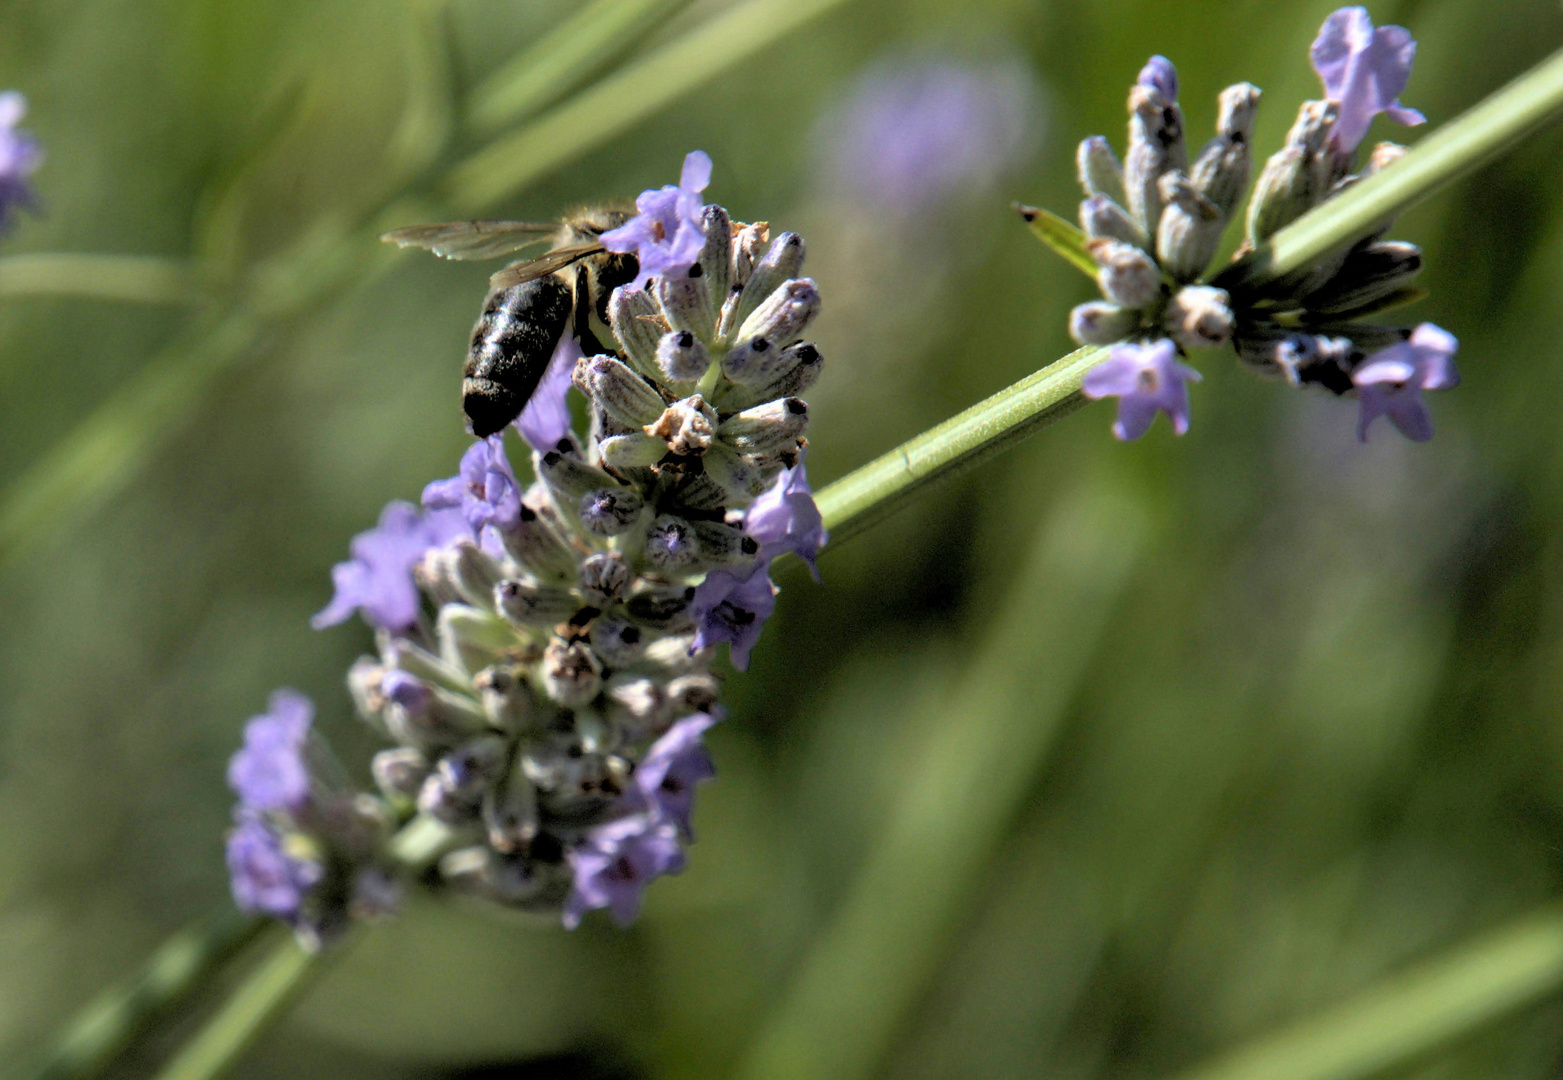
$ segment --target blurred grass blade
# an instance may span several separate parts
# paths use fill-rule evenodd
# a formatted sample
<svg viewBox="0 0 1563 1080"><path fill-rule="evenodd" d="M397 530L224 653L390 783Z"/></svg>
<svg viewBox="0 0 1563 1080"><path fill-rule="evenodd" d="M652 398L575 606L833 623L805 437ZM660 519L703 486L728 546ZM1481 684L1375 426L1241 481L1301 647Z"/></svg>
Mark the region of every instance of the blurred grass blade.
<svg viewBox="0 0 1563 1080"><path fill-rule="evenodd" d="M77 1080L97 1074L123 1052L141 1032L161 1016L171 1013L204 985L206 979L268 924L225 905L208 918L179 930L164 942L130 980L103 993L77 1014L40 1058L13 1074L13 1080Z"/></svg>
<svg viewBox="0 0 1563 1080"><path fill-rule="evenodd" d="M1361 237L1431 193L1487 163L1563 113L1563 54L1562 50L1421 141L1390 167L1364 180L1285 227L1217 278L1223 286L1254 285L1308 266L1332 250Z"/></svg>
<svg viewBox="0 0 1563 1080"><path fill-rule="evenodd" d="M739 1075L748 1080L856 1080L875 1074L902 1018L928 988L984 867L999 849L1044 762L1096 645L1145 545L1149 527L1136 506L1097 483L1089 483L1063 504L1040 534L1018 577L1011 599L950 696L929 705L939 714L898 792L882 839L857 874L837 912L816 939Z"/></svg>
<svg viewBox="0 0 1563 1080"><path fill-rule="evenodd" d="M1084 403L1079 391L1085 373L1106 357L1107 349L1093 346L1079 349L821 489L815 497L835 545L898 509L929 482L968 471Z"/></svg>
<svg viewBox="0 0 1563 1080"><path fill-rule="evenodd" d="M209 1080L222 1075L295 1000L313 978L324 970L324 958L336 958L346 951L349 941L337 941L328 949L312 953L301 948L290 932L285 935L200 1030L157 1075L159 1080Z"/></svg>
<svg viewBox="0 0 1563 1080"><path fill-rule="evenodd" d="M1099 266L1086 250L1087 235L1076 226L1059 216L1045 209L1018 203L1013 204L1034 234L1053 251L1094 280L1099 270Z"/></svg>
<svg viewBox="0 0 1563 1080"><path fill-rule="evenodd" d="M531 115L567 93L605 61L634 42L640 31L684 4L687 0L592 0L520 52L471 91L468 124L479 135L490 135Z"/></svg>
<svg viewBox="0 0 1563 1080"><path fill-rule="evenodd" d="M1552 906L1479 941L1396 975L1315 1017L1179 1076L1179 1080L1361 1080L1393 1067L1407 1065L1428 1052L1470 1034L1494 1020L1563 990L1563 910Z"/></svg>
<svg viewBox="0 0 1563 1080"><path fill-rule="evenodd" d="M510 135L502 138L454 167L441 191L459 213L475 213L487 209L525 185L635 125L717 75L735 67L811 19L839 5L846 0L744 0L679 39L617 71ZM679 155L692 147L676 148Z"/></svg>
<svg viewBox="0 0 1563 1080"><path fill-rule="evenodd" d="M186 260L140 255L114 255L75 253L35 253L0 257L0 297L23 296L74 296L97 299L176 305L191 304L203 299L194 266Z"/></svg>
<svg viewBox="0 0 1563 1080"><path fill-rule="evenodd" d="M455 126L455 79L448 0L413 0L406 13L405 49L407 72L406 98L400 122L386 150L394 173L411 177L422 172L437 161L448 145Z"/></svg>

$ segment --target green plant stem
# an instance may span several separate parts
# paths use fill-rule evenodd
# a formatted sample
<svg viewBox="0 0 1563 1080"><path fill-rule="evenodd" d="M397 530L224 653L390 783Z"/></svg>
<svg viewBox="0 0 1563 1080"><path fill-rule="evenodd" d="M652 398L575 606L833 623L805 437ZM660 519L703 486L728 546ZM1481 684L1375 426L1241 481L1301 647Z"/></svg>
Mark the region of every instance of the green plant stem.
<svg viewBox="0 0 1563 1080"><path fill-rule="evenodd" d="M227 905L178 931L160 945L131 979L104 992L76 1015L41 1056L13 1074L13 1080L75 1080L98 1073L128 1047L144 1029L185 1002L224 963L257 935L266 924Z"/></svg>
<svg viewBox="0 0 1563 1080"><path fill-rule="evenodd" d="M1179 1080L1364 1080L1392 1067L1403 1066L1502 1017L1563 989L1563 908L1549 907L1483 938L1389 978L1315 1016L1180 1075Z"/></svg>
<svg viewBox="0 0 1563 1080"><path fill-rule="evenodd" d="M192 304L203 299L194 268L188 261L155 256L76 253L35 253L0 257L0 296L78 296L96 299L175 305Z"/></svg>
<svg viewBox="0 0 1563 1080"><path fill-rule="evenodd" d="M930 482L965 472L1083 404L1080 388L1084 374L1105 357L1107 349L1091 346L1073 352L823 488L815 497L834 545L895 511Z"/></svg>
<svg viewBox="0 0 1563 1080"><path fill-rule="evenodd" d="M1445 185L1469 173L1521 142L1538 128L1555 119L1563 108L1563 54L1561 50L1421 141L1390 167L1364 180L1277 232L1239 263L1222 275L1223 283L1253 286L1308 266L1332 250L1374 231L1378 226Z"/></svg>
<svg viewBox="0 0 1563 1080"><path fill-rule="evenodd" d="M592 0L512 58L472 90L468 121L473 131L487 135L522 120L559 97L606 58L633 40L637 32L684 0Z"/></svg>
<svg viewBox="0 0 1563 1080"><path fill-rule="evenodd" d="M310 952L301 947L291 934L285 934L198 1032L158 1074L158 1080L205 1080L222 1075L274 1020L281 1016L307 985L308 978L324 969L320 958L337 956L349 943L342 941L321 952Z"/></svg>
<svg viewBox="0 0 1563 1080"><path fill-rule="evenodd" d="M746 0L714 17L681 38L632 63L536 119L514 135L503 138L454 167L441 188L449 203L461 213L478 213L585 151L631 128L716 75L742 62L809 20L845 2L841 0Z"/></svg>

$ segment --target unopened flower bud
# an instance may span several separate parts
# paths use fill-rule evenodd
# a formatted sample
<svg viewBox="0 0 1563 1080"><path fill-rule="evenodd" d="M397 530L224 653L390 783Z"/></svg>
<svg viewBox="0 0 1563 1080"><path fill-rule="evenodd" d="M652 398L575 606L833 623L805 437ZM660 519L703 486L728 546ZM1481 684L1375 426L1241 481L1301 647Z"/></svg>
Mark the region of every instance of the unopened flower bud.
<svg viewBox="0 0 1563 1080"><path fill-rule="evenodd" d="M698 393L667 407L659 418L645 427L645 434L662 440L672 453L683 456L699 455L711 445L717 423L717 414Z"/></svg>
<svg viewBox="0 0 1563 1080"><path fill-rule="evenodd" d="M490 845L498 851L508 854L526 850L539 831L540 825L535 786L526 774L524 764L519 753L511 763L506 775L485 794L481 814Z"/></svg>
<svg viewBox="0 0 1563 1080"><path fill-rule="evenodd" d="M795 445L805 432L808 420L808 406L801 398L789 397L768 402L737 413L721 423L716 435L741 453L764 453Z"/></svg>
<svg viewBox="0 0 1563 1080"><path fill-rule="evenodd" d="M709 712L716 707L719 697L719 685L714 677L706 673L676 677L667 686L666 695L675 706L678 714L693 712Z"/></svg>
<svg viewBox="0 0 1563 1080"><path fill-rule="evenodd" d="M433 557L439 566L445 580L451 584L458 595L469 604L482 608L493 607L492 594L494 587L503 577L503 571L495 560L470 540L462 539L442 549Z"/></svg>
<svg viewBox="0 0 1563 1080"><path fill-rule="evenodd" d="M662 337L658 345L656 362L659 369L672 382L692 382L699 379L710 366L710 356L706 347L693 332L686 330L670 332ZM651 419L639 421L639 426L650 423Z"/></svg>
<svg viewBox="0 0 1563 1080"><path fill-rule="evenodd" d="M690 523L698 546L700 558L709 563L727 564L752 560L759 552L759 544L755 539L747 535L738 527L718 522L694 521Z"/></svg>
<svg viewBox="0 0 1563 1080"><path fill-rule="evenodd" d="M1090 136L1081 142L1077 151L1077 166L1080 183L1088 196L1102 196L1122 206L1125 198L1123 170L1107 139L1101 136Z"/></svg>
<svg viewBox="0 0 1563 1080"><path fill-rule="evenodd" d="M501 617L478 608L460 604L447 604L440 609L436 630L442 657L472 674L490 665L496 656L514 649L519 643L514 628Z"/></svg>
<svg viewBox="0 0 1563 1080"><path fill-rule="evenodd" d="M371 762L371 773L379 789L395 802L410 802L415 799L430 770L429 762L420 751L410 747L397 747L377 752Z"/></svg>
<svg viewBox="0 0 1563 1080"><path fill-rule="evenodd" d="M741 342L763 337L775 348L785 347L798 339L819 310L820 298L815 284L810 278L788 280L769 295L742 323L736 339Z"/></svg>
<svg viewBox="0 0 1563 1080"><path fill-rule="evenodd" d="M1404 145L1388 141L1379 143L1375 146L1363 171L1364 176L1372 175L1382 171L1397 161L1407 153L1408 148Z"/></svg>
<svg viewBox="0 0 1563 1080"><path fill-rule="evenodd" d="M662 411L663 401L659 393L641 376L615 357L601 355L578 360L574 373L574 384L608 416L627 429L636 429L655 419Z"/></svg>
<svg viewBox="0 0 1563 1080"><path fill-rule="evenodd" d="M512 732L522 731L532 726L537 718L537 711L524 671L520 665L506 661L483 669L474 676L472 682L479 695L480 704L490 721L500 729Z"/></svg>
<svg viewBox="0 0 1563 1080"><path fill-rule="evenodd" d="M508 554L525 568L540 577L556 579L565 578L573 574L576 556L566 540L558 532L546 517L540 515L534 507L523 502L516 527L500 531L501 542Z"/></svg>
<svg viewBox="0 0 1563 1080"><path fill-rule="evenodd" d="M588 822L600 817L607 808L622 795L628 786L629 772L626 761L618 756L587 752L576 756L561 756L544 761L530 754L523 757L527 773L537 787L541 806L549 815L566 821Z"/></svg>
<svg viewBox="0 0 1563 1080"><path fill-rule="evenodd" d="M797 233L783 232L772 242L768 251L755 265L751 275L744 287L742 295L733 315L736 325L740 326L785 282L798 277L804 261L805 247L803 239Z"/></svg>
<svg viewBox="0 0 1563 1080"><path fill-rule="evenodd" d="M601 687L601 666L590 647L581 642L567 643L556 637L545 650L541 668L543 688L551 699L566 707L583 706L595 698Z"/></svg>
<svg viewBox="0 0 1563 1080"><path fill-rule="evenodd" d="M699 545L690 522L679 517L664 514L656 518L649 527L644 548L646 559L656 568L666 571L678 571L692 564L699 554Z"/></svg>
<svg viewBox="0 0 1563 1080"><path fill-rule="evenodd" d="M643 584L633 589L625 604L627 612L637 622L654 629L667 629L686 621L687 608L695 590L689 586ZM658 641L648 644L644 651L648 655L662 644Z"/></svg>
<svg viewBox="0 0 1563 1080"><path fill-rule="evenodd" d="M746 455L721 442L716 442L708 450L703 459L706 475L728 492L731 501L743 503L760 494L767 488L776 470L768 471Z"/></svg>
<svg viewBox="0 0 1563 1080"><path fill-rule="evenodd" d="M1099 287L1108 299L1124 308L1136 309L1147 306L1159 296L1162 286L1160 271L1154 260L1144 251L1132 245L1112 240L1096 240L1088 243L1087 248L1101 268L1097 276Z"/></svg>
<svg viewBox="0 0 1563 1080"><path fill-rule="evenodd" d="M1339 270L1330 281L1303 299L1309 311L1345 315L1368 306L1405 287L1421 271L1423 259L1420 250L1416 245L1404 242L1377 242L1360 246L1350 251Z"/></svg>
<svg viewBox="0 0 1563 1080"><path fill-rule="evenodd" d="M730 291L737 290L741 292L751 278L755 266L763 257L770 244L769 235L769 224L765 222L756 222L742 226L734 236L732 244L732 272L730 276Z"/></svg>
<svg viewBox="0 0 1563 1080"><path fill-rule="evenodd" d="M600 618L593 623L590 632L592 646L605 663L611 666L618 666L632 663L640 655L645 643L645 635L638 626L616 619Z"/></svg>
<svg viewBox="0 0 1563 1080"><path fill-rule="evenodd" d="M1196 280L1211 260L1220 241L1224 220L1220 210L1196 190L1187 175L1178 170L1163 174L1159 185L1164 207L1157 235L1156 247L1159 263L1178 283Z"/></svg>
<svg viewBox="0 0 1563 1080"><path fill-rule="evenodd" d="M1235 322L1229 303L1229 296L1224 290L1203 286L1186 286L1173 295L1164 314L1164 327L1169 336L1184 349L1216 347L1225 344L1231 337Z"/></svg>
<svg viewBox="0 0 1563 1080"><path fill-rule="evenodd" d="M1293 386L1318 385L1337 394L1344 394L1353 388L1351 376L1355 346L1349 338L1322 335L1293 334L1276 343L1273 353L1273 363Z"/></svg>
<svg viewBox="0 0 1563 1080"><path fill-rule="evenodd" d="M1102 345L1113 344L1126 338L1138 328L1140 319L1138 311L1123 308L1105 301L1094 301L1077 305L1070 313L1070 333L1077 342L1086 345Z"/></svg>
<svg viewBox="0 0 1563 1080"><path fill-rule="evenodd" d="M692 275L685 277L664 276L655 281L656 295L669 326L673 331L688 330L703 341L715 340L716 322L705 277ZM701 266L697 261L694 268Z"/></svg>
<svg viewBox="0 0 1563 1080"><path fill-rule="evenodd" d="M592 491L616 486L617 481L608 474L582 460L578 456L553 450L545 454L534 454L534 469L549 491L561 513L573 513L575 506L583 496Z"/></svg>
<svg viewBox="0 0 1563 1080"><path fill-rule="evenodd" d="M1080 204L1079 215L1081 227L1091 239L1113 239L1142 248L1148 248L1148 239L1139 225L1120 205L1104 196L1097 195L1086 199Z"/></svg>
<svg viewBox="0 0 1563 1080"><path fill-rule="evenodd" d="M604 464L615 469L645 468L654 465L667 454L668 448L663 440L647 435L642 431L606 437L598 445L599 454Z"/></svg>
<svg viewBox="0 0 1563 1080"><path fill-rule="evenodd" d="M823 367L823 358L816 346L808 342L797 342L776 354L758 369L770 372L752 384L725 387L717 404L725 411L741 409L757 403L780 397L798 396L810 389L818 379ZM756 375L756 369L751 368L749 374Z"/></svg>
<svg viewBox="0 0 1563 1080"><path fill-rule="evenodd" d="M706 280L713 317L718 314L731 288L732 260L732 230L730 218L725 208L710 203L703 208L701 222L705 240L698 260Z"/></svg>
<svg viewBox="0 0 1563 1080"><path fill-rule="evenodd" d="M507 761L506 740L494 735L483 735L462 744L441 757L436 764L435 770L447 792L464 800L472 800L481 793Z"/></svg>
<svg viewBox="0 0 1563 1080"><path fill-rule="evenodd" d="M1161 176L1170 170L1186 169L1187 155L1184 139L1182 115L1175 101L1168 101L1158 88L1141 83L1132 88L1129 97L1129 146L1124 166L1125 206L1149 237L1156 235L1163 206L1157 184Z"/></svg>
<svg viewBox="0 0 1563 1080"><path fill-rule="evenodd" d="M643 375L652 376L656 373L655 354L658 340L667 329L666 321L652 296L647 290L618 287L611 295L608 308L610 326L615 337L622 346L631 365Z"/></svg>
<svg viewBox="0 0 1563 1080"><path fill-rule="evenodd" d="M1282 149L1269 158L1250 199L1247 221L1247 233L1250 244L1258 244L1314 206L1322 198L1333 182L1324 147L1336 119L1336 106L1326 101L1310 101L1304 103Z"/></svg>
<svg viewBox="0 0 1563 1080"><path fill-rule="evenodd" d="M515 579L507 579L498 583L494 591L497 604L506 617L523 625L537 627L549 627L567 619L581 607L579 599L568 589Z"/></svg>
<svg viewBox="0 0 1563 1080"><path fill-rule="evenodd" d="M631 581L634 574L618 552L597 552L583 561L580 573L580 587L588 600L599 607L604 606L622 597Z"/></svg>
<svg viewBox="0 0 1563 1080"><path fill-rule="evenodd" d="M402 669L424 680L457 692L463 692L466 684L466 674L436 655L404 637L394 637L387 634L376 635L385 667Z"/></svg>
<svg viewBox="0 0 1563 1080"><path fill-rule="evenodd" d="M585 530L593 535L606 538L619 535L629 530L639 518L644 507L643 499L634 489L622 486L594 490L581 497L579 508L579 517Z"/></svg>
<svg viewBox="0 0 1563 1080"><path fill-rule="evenodd" d="M1239 203L1246 188L1250 172L1252 124L1262 91L1248 82L1226 88L1220 96L1216 138L1207 143L1189 170L1190 179L1195 190L1219 210L1223 224Z"/></svg>
<svg viewBox="0 0 1563 1080"><path fill-rule="evenodd" d="M473 700L428 685L403 672L390 671L381 686L388 702L385 712L387 728L398 741L425 750L453 745L463 738L482 731L487 725L481 711Z"/></svg>
<svg viewBox="0 0 1563 1080"><path fill-rule="evenodd" d="M360 715L366 720L378 726L384 727L382 713L388 702L381 688L388 669L376 659L365 655L354 662L349 669L347 683L351 696Z"/></svg>

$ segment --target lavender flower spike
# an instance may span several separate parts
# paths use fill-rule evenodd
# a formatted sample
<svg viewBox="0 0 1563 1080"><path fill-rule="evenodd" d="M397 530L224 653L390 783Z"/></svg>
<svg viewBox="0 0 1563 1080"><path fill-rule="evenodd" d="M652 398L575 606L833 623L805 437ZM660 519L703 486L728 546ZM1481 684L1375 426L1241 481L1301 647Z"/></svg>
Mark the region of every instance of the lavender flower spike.
<svg viewBox="0 0 1563 1080"><path fill-rule="evenodd" d="M472 532L461 513L453 510L423 514L408 503L397 501L387 505L376 528L356 535L350 546L351 560L337 564L331 573L336 592L331 602L311 620L316 630L341 623L357 609L371 625L393 631L404 631L416 623L420 608L420 596L411 571L430 549Z"/></svg>
<svg viewBox="0 0 1563 1080"><path fill-rule="evenodd" d="M1329 141L1337 154L1350 154L1362 141L1374 116L1381 112L1410 127L1425 122L1422 112L1402 106L1397 99L1408 83L1417 45L1405 27L1387 26L1375 29L1365 7L1340 8L1327 18L1311 48L1312 64L1323 82L1327 98L1338 105L1339 114Z"/></svg>
<svg viewBox="0 0 1563 1080"><path fill-rule="evenodd" d="M513 528L520 519L520 488L504 450L502 436L494 435L476 442L463 454L458 476L428 484L422 494L422 503L430 510L460 509L475 534L488 524L503 529Z"/></svg>
<svg viewBox="0 0 1563 1080"><path fill-rule="evenodd" d="M314 712L312 701L297 692L283 689L272 694L269 712L251 719L246 726L244 746L232 757L227 774L228 782L244 807L257 811L300 809L308 799L310 792L310 776L304 753Z"/></svg>
<svg viewBox="0 0 1563 1080"><path fill-rule="evenodd" d="M607 907L621 926L627 926L637 917L644 888L657 877L681 871L685 861L674 825L650 816L631 816L594 829L586 845L569 853L574 875L574 888L566 903L563 916L564 925L573 930L588 910Z"/></svg>
<svg viewBox="0 0 1563 1080"><path fill-rule="evenodd" d="M237 816L236 826L228 838L226 848L232 891L236 904L244 911L267 914L291 921L297 918L307 893L323 877L323 867L315 861L299 857L287 851L282 837L254 811L241 808Z"/></svg>
<svg viewBox="0 0 1563 1080"><path fill-rule="evenodd" d="M542 378L515 423L526 442L535 450L546 452L554 448L571 429L571 417L566 398L572 383L572 376L576 362L584 355L580 346L568 328L561 337Z"/></svg>
<svg viewBox="0 0 1563 1080"><path fill-rule="evenodd" d="M714 765L701 740L702 733L718 721L718 717L707 713L697 713L675 722L650 748L634 774L635 789L646 807L660 818L674 822L683 836L692 840L691 818L695 784L715 776Z"/></svg>
<svg viewBox="0 0 1563 1080"><path fill-rule="evenodd" d="M730 645L730 660L737 670L746 671L750 651L758 641L765 622L774 610L776 589L766 573L767 562L752 563L746 573L722 568L712 569L697 587L688 609L698 626L691 653L725 642Z"/></svg>
<svg viewBox="0 0 1563 1080"><path fill-rule="evenodd" d="M759 543L761 560L767 563L782 553L790 551L806 560L816 581L820 580L816 562L817 554L827 541L828 536L807 479L801 454L797 465L780 473L772 487L755 499L745 512L744 531Z"/></svg>
<svg viewBox="0 0 1563 1080"><path fill-rule="evenodd" d="M1126 441L1137 439L1149 429L1157 411L1166 412L1176 435L1183 435L1189 427L1189 401L1186 383L1202 379L1196 370L1178 361L1173 341L1163 339L1146 345L1123 344L1114 348L1109 357L1086 374L1082 386L1083 395L1094 400L1111 396L1120 398L1118 416L1111 430L1118 439Z"/></svg>
<svg viewBox="0 0 1563 1080"><path fill-rule="evenodd" d="M635 253L639 263L639 273L629 288L642 289L648 279L673 273L684 275L697 259L705 241L702 220L703 205L700 195L710 183L712 161L703 151L693 151L685 157L679 185L644 191L636 200L637 215L620 227L603 233L601 239L607 250L618 253Z"/></svg>
<svg viewBox="0 0 1563 1080"><path fill-rule="evenodd" d="M1388 347L1374 354L1352 375L1360 398L1359 439L1367 443L1370 424L1380 416L1387 416L1395 427L1414 442L1425 442L1433 436L1431 416L1421 396L1421 391L1449 389L1458 385L1459 377L1452 358L1458 347L1457 338L1433 324L1424 322L1416 328L1408 341Z"/></svg>
<svg viewBox="0 0 1563 1080"><path fill-rule="evenodd" d="M35 201L28 179L42 163L43 155L36 140L30 135L15 128L26 113L26 98L17 91L0 92L0 232L8 229L13 221L15 207L32 207Z"/></svg>

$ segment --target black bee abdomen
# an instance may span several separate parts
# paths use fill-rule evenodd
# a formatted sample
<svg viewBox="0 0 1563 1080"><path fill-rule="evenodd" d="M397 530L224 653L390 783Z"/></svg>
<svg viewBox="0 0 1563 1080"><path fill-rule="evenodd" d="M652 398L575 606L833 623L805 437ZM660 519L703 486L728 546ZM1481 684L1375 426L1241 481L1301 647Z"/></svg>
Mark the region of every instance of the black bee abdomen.
<svg viewBox="0 0 1563 1080"><path fill-rule="evenodd" d="M499 432L519 415L541 379L572 312L573 300L570 288L556 275L549 275L496 292L489 299L473 329L463 384L463 408L474 436L483 437Z"/></svg>

